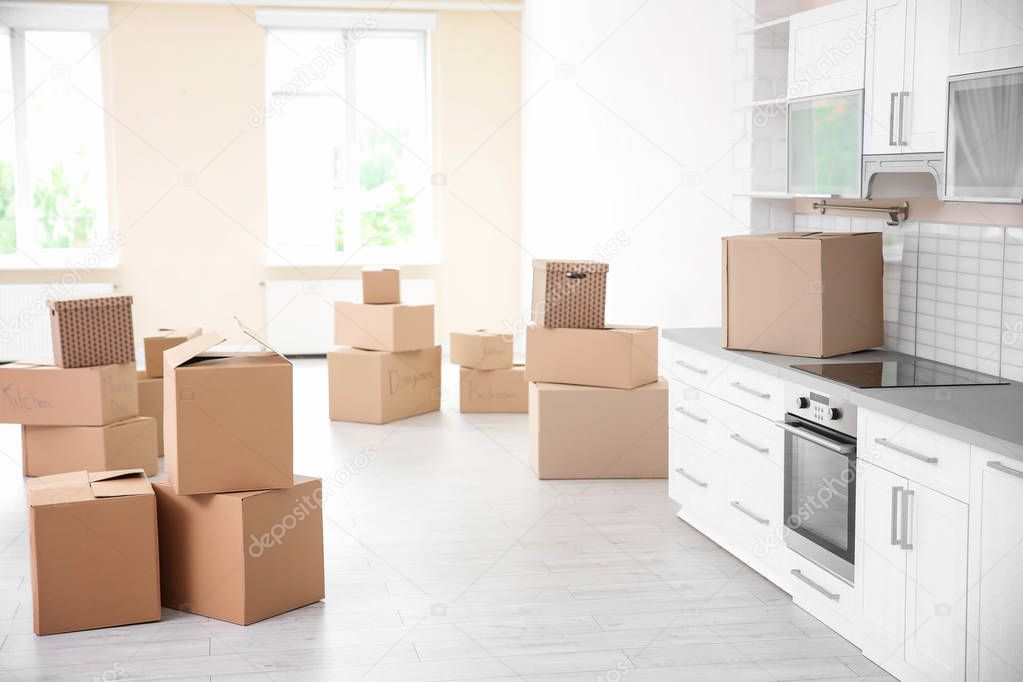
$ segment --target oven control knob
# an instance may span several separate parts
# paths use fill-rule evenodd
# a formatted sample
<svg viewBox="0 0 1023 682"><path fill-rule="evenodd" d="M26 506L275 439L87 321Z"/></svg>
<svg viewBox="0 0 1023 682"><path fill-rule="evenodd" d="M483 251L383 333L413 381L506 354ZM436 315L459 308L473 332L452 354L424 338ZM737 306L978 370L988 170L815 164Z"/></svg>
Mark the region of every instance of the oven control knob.
<svg viewBox="0 0 1023 682"><path fill-rule="evenodd" d="M842 416L842 411L838 408L829 408L827 414L829 420L839 420Z"/></svg>
<svg viewBox="0 0 1023 682"><path fill-rule="evenodd" d="M806 397L797 397L796 402L796 409L807 409L810 405L810 400Z"/></svg>

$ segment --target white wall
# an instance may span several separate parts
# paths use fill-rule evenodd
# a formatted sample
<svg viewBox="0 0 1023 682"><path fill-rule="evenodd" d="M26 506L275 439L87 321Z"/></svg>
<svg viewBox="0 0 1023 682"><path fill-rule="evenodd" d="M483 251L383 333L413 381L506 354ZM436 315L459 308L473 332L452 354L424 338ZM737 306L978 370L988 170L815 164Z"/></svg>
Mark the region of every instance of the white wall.
<svg viewBox="0 0 1023 682"><path fill-rule="evenodd" d="M720 320L720 237L734 232L730 208L731 149L741 132L731 109L733 32L731 3L700 0L562 0L551 2L527 2L523 22L523 100L523 230L524 270L532 258L588 257L606 248L611 265L608 288L609 323L653 323L664 327L717 325ZM629 240L615 256L620 232Z"/></svg>

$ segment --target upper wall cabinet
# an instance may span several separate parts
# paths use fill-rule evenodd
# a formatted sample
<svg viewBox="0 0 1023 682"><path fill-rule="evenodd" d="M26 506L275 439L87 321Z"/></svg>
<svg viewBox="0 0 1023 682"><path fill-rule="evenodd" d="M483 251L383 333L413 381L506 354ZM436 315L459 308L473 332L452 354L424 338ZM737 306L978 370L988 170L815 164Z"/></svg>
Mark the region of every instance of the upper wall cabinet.
<svg viewBox="0 0 1023 682"><path fill-rule="evenodd" d="M864 38L866 34L866 0L844 0L820 8L795 14L790 18L788 90L790 100L863 89Z"/></svg>
<svg viewBox="0 0 1023 682"><path fill-rule="evenodd" d="M868 0L866 27L864 154L934 153L944 151L948 50L945 37L948 33L950 0Z"/></svg>
<svg viewBox="0 0 1023 682"><path fill-rule="evenodd" d="M950 40L950 74L958 75L1023 66L1023 3L1019 0L952 0Z"/></svg>

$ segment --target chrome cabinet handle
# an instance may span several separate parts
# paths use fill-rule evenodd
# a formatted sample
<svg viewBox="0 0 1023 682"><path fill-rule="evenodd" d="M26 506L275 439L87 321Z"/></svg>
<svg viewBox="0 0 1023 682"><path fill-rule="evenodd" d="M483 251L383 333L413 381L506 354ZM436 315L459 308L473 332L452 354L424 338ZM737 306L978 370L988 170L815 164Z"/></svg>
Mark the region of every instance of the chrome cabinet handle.
<svg viewBox="0 0 1023 682"><path fill-rule="evenodd" d="M770 449L758 445L750 441L737 433L730 434L730 438L744 446L762 454L769 454Z"/></svg>
<svg viewBox="0 0 1023 682"><path fill-rule="evenodd" d="M704 424L708 423L708 419L699 416L688 411L681 407L676 407L675 410L679 413L699 423Z"/></svg>
<svg viewBox="0 0 1023 682"><path fill-rule="evenodd" d="M898 520L899 512L899 499L900 493L905 489L902 487L892 487L891 515L891 540L890 544L893 546L900 546L901 542L899 539L899 524Z"/></svg>
<svg viewBox="0 0 1023 682"><path fill-rule="evenodd" d="M692 372L699 373L697 374L705 375L709 373L709 370L697 367L693 365L689 364L684 361L680 360L676 360L676 364L681 367Z"/></svg>
<svg viewBox="0 0 1023 682"><path fill-rule="evenodd" d="M761 399L767 400L771 398L770 393L765 393L744 385L740 382L732 382L730 385L735 388Z"/></svg>
<svg viewBox="0 0 1023 682"><path fill-rule="evenodd" d="M731 506L749 517L761 525L769 525L770 521L766 518L762 517L747 509L738 501L731 501L729 506Z"/></svg>
<svg viewBox="0 0 1023 682"><path fill-rule="evenodd" d="M804 429L796 427L784 421L776 421L775 425L799 438L803 439L840 454L847 455L855 452L857 446L835 442Z"/></svg>
<svg viewBox="0 0 1023 682"><path fill-rule="evenodd" d="M708 483L700 480L694 477L683 469L680 467L675 469L676 473L688 480L699 487L704 488L708 487Z"/></svg>
<svg viewBox="0 0 1023 682"><path fill-rule="evenodd" d="M1004 465L997 461L987 461L987 466L996 470L1019 478L1023 478L1023 472L1013 468Z"/></svg>
<svg viewBox="0 0 1023 682"><path fill-rule="evenodd" d="M901 507L902 513L902 536L900 548L908 551L914 548L913 544L908 541L909 537L909 527L910 501L916 492L907 488L903 494Z"/></svg>
<svg viewBox="0 0 1023 682"><path fill-rule="evenodd" d="M891 92L889 123L889 142L890 146L898 146L898 143L895 137L895 108L899 93L895 92Z"/></svg>
<svg viewBox="0 0 1023 682"><path fill-rule="evenodd" d="M908 141L904 138L905 118L905 103L911 93L904 91L899 93L899 132L898 137L900 146L904 146L908 145Z"/></svg>
<svg viewBox="0 0 1023 682"><path fill-rule="evenodd" d="M830 600L838 602L840 599L840 595L829 591L804 575L800 569L791 569L790 573L795 577L821 594Z"/></svg>
<svg viewBox="0 0 1023 682"><path fill-rule="evenodd" d="M929 464L938 464L939 459L935 457L926 456L892 443L885 438L875 438L875 443L891 450Z"/></svg>

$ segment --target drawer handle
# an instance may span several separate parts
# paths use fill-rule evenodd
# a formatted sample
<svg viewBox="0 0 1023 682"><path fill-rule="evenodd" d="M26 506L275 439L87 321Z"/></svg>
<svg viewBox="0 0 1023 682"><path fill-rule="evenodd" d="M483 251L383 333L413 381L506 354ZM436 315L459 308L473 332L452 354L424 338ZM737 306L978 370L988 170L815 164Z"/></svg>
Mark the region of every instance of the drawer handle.
<svg viewBox="0 0 1023 682"><path fill-rule="evenodd" d="M702 424L706 424L708 421L708 419L699 416L695 414L688 411L681 407L676 407L675 410L679 413L689 418Z"/></svg>
<svg viewBox="0 0 1023 682"><path fill-rule="evenodd" d="M697 367L693 365L687 363L681 360L677 360L676 364L686 370L700 374L705 375L709 373L709 370Z"/></svg>
<svg viewBox="0 0 1023 682"><path fill-rule="evenodd" d="M680 467L675 469L676 473L688 480L699 487L704 488L708 487L708 483L700 480L694 477L683 469Z"/></svg>
<svg viewBox="0 0 1023 682"><path fill-rule="evenodd" d="M768 400L772 397L769 393L765 393L750 387L746 386L740 382L732 382L730 385L734 388L761 399Z"/></svg>
<svg viewBox="0 0 1023 682"><path fill-rule="evenodd" d="M738 501L731 501L729 505L746 515L761 525L769 525L770 521L766 518L762 517L747 509Z"/></svg>
<svg viewBox="0 0 1023 682"><path fill-rule="evenodd" d="M795 577L821 594L830 600L838 602L840 599L840 595L829 591L804 575L800 569L791 569L790 573Z"/></svg>
<svg viewBox="0 0 1023 682"><path fill-rule="evenodd" d="M761 454L769 454L770 449L758 445L750 441L737 433L731 433L730 438L744 446L753 450Z"/></svg>
<svg viewBox="0 0 1023 682"><path fill-rule="evenodd" d="M987 466L996 470L1019 478L1023 478L1023 472L1020 471L1002 464L996 461L987 461Z"/></svg>
<svg viewBox="0 0 1023 682"><path fill-rule="evenodd" d="M935 457L926 456L892 443L885 438L875 438L875 443L891 450L929 464L938 464L939 459Z"/></svg>

